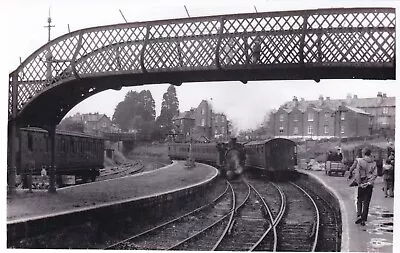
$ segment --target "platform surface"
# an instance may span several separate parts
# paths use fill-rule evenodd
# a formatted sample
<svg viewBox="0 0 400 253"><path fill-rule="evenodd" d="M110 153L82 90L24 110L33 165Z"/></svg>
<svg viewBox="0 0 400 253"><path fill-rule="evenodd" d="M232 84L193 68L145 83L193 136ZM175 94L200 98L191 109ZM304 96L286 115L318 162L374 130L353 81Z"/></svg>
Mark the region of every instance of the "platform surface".
<svg viewBox="0 0 400 253"><path fill-rule="evenodd" d="M71 212L128 201L145 198L164 193L172 192L206 182L210 180L217 175L217 170L210 166L196 163L196 167L188 169L184 166L184 162L180 161L159 169L141 173L124 177L79 185L57 189L57 193L51 194L46 191L35 191L31 194L26 190L20 190L14 195L7 198L7 223L21 222L21 221Z"/></svg>
<svg viewBox="0 0 400 253"><path fill-rule="evenodd" d="M355 225L356 215L356 205L357 187L349 187L348 171L344 177L335 175L331 176L326 175L324 171L319 171L299 170L299 172L305 173L313 176L319 179L327 188L331 189L338 198L341 203L342 220L343 224L342 231L342 251L349 252L393 252L394 198L385 198L382 188L384 183L382 177L378 177L375 181L372 197L370 204L368 219L365 226ZM397 247L398 242L395 242Z"/></svg>

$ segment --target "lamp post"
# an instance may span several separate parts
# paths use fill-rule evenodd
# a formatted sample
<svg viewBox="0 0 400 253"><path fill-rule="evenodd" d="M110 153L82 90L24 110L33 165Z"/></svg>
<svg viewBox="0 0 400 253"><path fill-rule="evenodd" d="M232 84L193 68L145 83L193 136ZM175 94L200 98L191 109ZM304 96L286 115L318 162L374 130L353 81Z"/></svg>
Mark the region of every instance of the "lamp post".
<svg viewBox="0 0 400 253"><path fill-rule="evenodd" d="M193 137L192 133L192 129L190 129L191 134L190 135L189 152L187 161L185 165L186 167L191 168L195 167L195 162L192 151Z"/></svg>

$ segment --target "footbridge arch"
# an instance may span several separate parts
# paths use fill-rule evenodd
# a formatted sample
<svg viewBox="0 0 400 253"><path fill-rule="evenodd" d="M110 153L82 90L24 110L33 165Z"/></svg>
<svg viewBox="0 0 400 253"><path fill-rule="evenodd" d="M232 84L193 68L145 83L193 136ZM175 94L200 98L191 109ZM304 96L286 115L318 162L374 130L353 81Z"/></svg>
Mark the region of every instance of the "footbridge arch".
<svg viewBox="0 0 400 253"><path fill-rule="evenodd" d="M395 79L395 10L391 8L344 8L225 15L120 24L82 29L62 36L44 45L26 59L9 77L9 101L8 110L9 120L16 120L19 125L30 125L41 126L57 124L75 105L90 96L107 89L119 89L123 86L163 83L179 85L184 82L207 81L225 81L238 80L244 82L255 80L311 79L316 81L328 78Z"/></svg>

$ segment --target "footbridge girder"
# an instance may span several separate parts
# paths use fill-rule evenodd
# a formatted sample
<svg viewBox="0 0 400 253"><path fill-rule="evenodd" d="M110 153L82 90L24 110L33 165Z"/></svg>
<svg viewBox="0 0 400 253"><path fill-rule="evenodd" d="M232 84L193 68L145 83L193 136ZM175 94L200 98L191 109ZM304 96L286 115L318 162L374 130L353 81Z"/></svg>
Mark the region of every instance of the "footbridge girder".
<svg viewBox="0 0 400 253"><path fill-rule="evenodd" d="M9 86L9 119L15 119L21 125L33 125L40 126L57 124L71 108L89 96L107 89L119 89L124 86L163 83L179 85L184 82L219 81L230 81L237 80L245 83L252 80L309 80L352 78L371 79L395 79L395 10L391 8L344 8L228 15L130 23L90 28L72 32L49 42L31 55L10 75Z"/></svg>

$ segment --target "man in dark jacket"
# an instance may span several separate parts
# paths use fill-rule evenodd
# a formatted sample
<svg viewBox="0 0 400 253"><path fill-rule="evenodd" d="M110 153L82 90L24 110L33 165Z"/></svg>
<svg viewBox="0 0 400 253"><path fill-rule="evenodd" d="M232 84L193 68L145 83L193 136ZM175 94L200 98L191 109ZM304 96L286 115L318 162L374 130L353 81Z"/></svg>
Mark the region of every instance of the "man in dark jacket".
<svg viewBox="0 0 400 253"><path fill-rule="evenodd" d="M357 201L357 219L355 223L364 226L367 219L369 208L370 201L372 196L374 182L377 177L377 167L375 161L371 158L371 149L365 149L364 158L358 159L357 167L355 171L355 178L358 184Z"/></svg>

